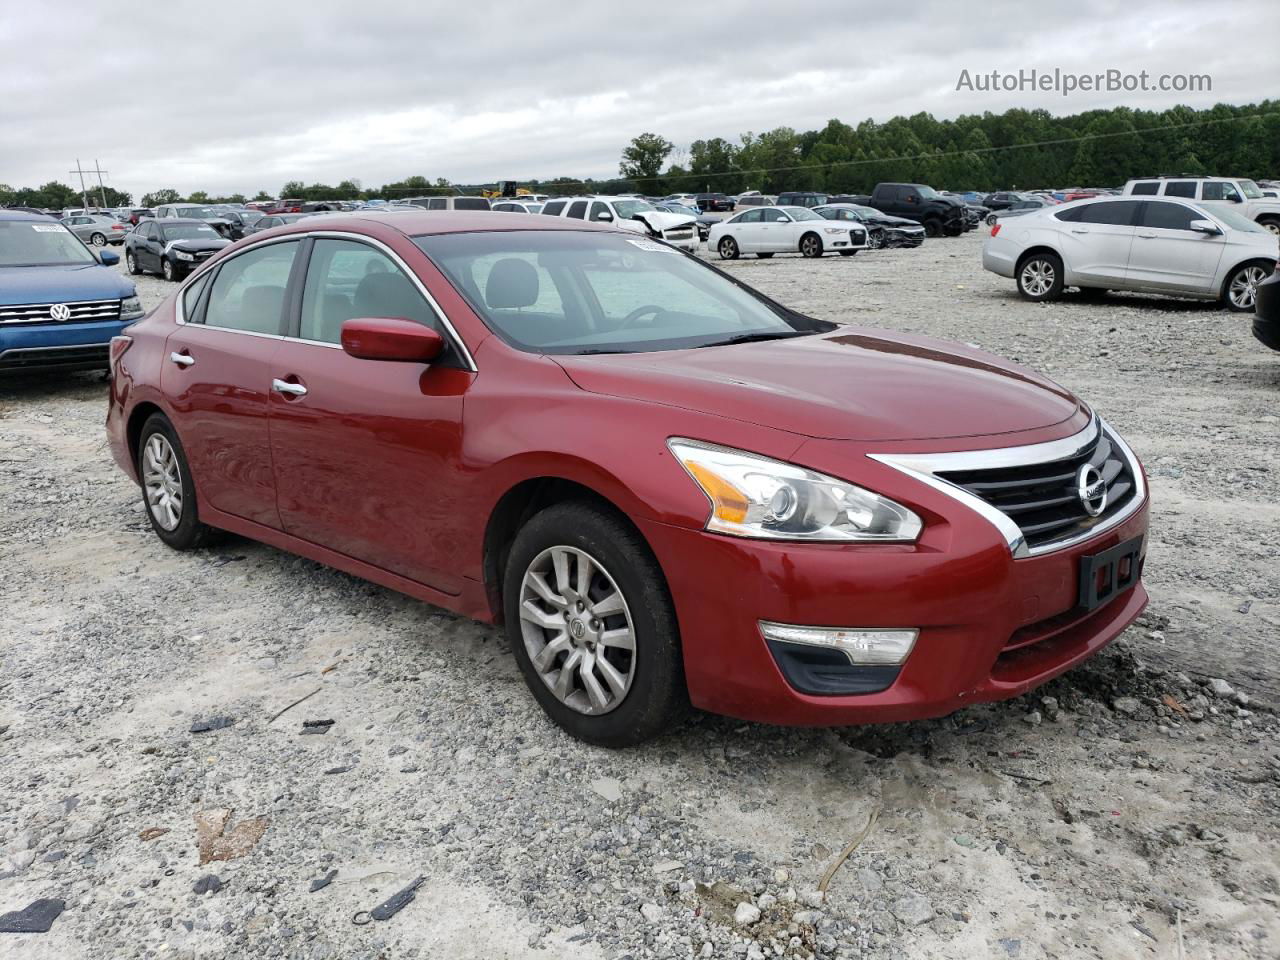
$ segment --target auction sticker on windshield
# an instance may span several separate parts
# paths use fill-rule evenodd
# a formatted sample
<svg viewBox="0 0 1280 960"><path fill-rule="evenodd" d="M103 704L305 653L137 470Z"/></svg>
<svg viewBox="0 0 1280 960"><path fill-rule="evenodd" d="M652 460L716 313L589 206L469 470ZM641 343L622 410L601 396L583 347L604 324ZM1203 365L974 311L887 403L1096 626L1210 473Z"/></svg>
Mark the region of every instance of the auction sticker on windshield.
<svg viewBox="0 0 1280 960"><path fill-rule="evenodd" d="M32 224L33 231L42 232L48 233L53 232L63 232L66 228L60 225L59 225Z"/></svg>
<svg viewBox="0 0 1280 960"><path fill-rule="evenodd" d="M646 239L635 239L627 238L626 242L642 250L653 252L669 252L673 253L677 252L674 248Z"/></svg>

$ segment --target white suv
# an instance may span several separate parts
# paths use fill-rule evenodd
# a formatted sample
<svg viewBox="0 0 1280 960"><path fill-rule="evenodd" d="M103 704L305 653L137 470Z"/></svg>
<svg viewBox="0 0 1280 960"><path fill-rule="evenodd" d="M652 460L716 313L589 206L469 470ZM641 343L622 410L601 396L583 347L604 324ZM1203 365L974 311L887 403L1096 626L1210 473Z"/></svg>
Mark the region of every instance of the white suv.
<svg viewBox="0 0 1280 960"><path fill-rule="evenodd" d="M541 214L574 218L599 223L607 223L623 230L658 237L675 247L691 252L697 252L699 241L696 219L690 216L662 211L644 200L621 197L596 196L560 198L548 201L542 208Z"/></svg>
<svg viewBox="0 0 1280 960"><path fill-rule="evenodd" d="M1015 280L1020 294L1031 301L1056 300L1067 285L1087 291L1126 290L1220 300L1233 311L1253 311L1256 285L1270 275L1280 254L1280 239L1233 209L1206 206L1175 198L1130 196L1083 200L997 221L983 245L983 268Z"/></svg>
<svg viewBox="0 0 1280 960"><path fill-rule="evenodd" d="M1280 200L1268 197L1253 180L1238 178L1203 177L1172 177L1142 178L1128 181L1123 191L1126 196L1157 196L1186 199L1207 207L1232 209L1263 226L1274 234L1280 235Z"/></svg>

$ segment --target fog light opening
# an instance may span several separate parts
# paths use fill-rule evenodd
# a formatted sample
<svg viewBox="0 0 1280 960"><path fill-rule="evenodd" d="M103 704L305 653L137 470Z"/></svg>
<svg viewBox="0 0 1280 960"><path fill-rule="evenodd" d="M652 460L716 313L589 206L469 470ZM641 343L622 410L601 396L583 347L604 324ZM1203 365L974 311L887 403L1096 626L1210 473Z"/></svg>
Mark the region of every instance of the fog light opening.
<svg viewBox="0 0 1280 960"><path fill-rule="evenodd" d="M778 642L793 643L839 651L844 654L852 665L900 666L912 651L919 632L917 628L870 629L799 626L760 621L759 628L766 639Z"/></svg>

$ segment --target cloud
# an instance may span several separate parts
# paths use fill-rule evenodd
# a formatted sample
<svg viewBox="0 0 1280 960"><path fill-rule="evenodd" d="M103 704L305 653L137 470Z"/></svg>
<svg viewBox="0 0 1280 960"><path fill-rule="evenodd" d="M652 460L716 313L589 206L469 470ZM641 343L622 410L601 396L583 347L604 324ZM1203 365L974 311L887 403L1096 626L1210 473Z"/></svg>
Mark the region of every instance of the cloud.
<svg viewBox="0 0 1280 960"><path fill-rule="evenodd" d="M803 0L712 5L652 3L640 8L566 2L453 4L272 0L99 6L48 0L0 14L6 54L0 63L1 180L19 186L67 178L76 158L101 161L112 185L138 194L161 186L228 192L276 191L287 180L336 182L348 176L374 186L415 174L466 182L563 175L612 175L623 144L640 131L657 131L683 148L694 139L788 126L810 130L834 116L851 123L925 111L941 117L1021 106L1066 113L1119 104L1156 109L1179 103L1251 102L1280 94L1280 72L1256 68L1272 61L1271 39L1280 32L1280 6L1257 0L1226 0L1215 5L1137 0L1118 11L1099 0L1056 2L841 4ZM957 92L959 72L1032 69L1081 72L1208 73L1214 88L1206 94Z"/></svg>

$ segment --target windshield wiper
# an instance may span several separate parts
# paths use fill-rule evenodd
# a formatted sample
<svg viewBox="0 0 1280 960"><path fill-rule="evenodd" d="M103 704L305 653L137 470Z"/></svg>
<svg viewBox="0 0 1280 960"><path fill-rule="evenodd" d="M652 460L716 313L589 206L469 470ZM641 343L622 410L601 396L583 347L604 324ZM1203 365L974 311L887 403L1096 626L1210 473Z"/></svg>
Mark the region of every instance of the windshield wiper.
<svg viewBox="0 0 1280 960"><path fill-rule="evenodd" d="M785 339L808 335L810 331L793 331L783 332L760 332L743 334L725 339L698 345L698 348L720 346L780 339Z"/></svg>

